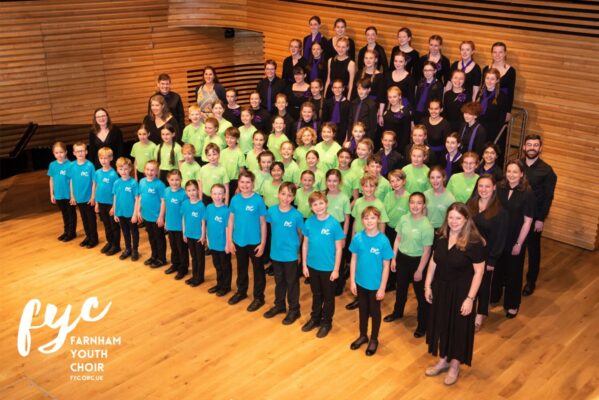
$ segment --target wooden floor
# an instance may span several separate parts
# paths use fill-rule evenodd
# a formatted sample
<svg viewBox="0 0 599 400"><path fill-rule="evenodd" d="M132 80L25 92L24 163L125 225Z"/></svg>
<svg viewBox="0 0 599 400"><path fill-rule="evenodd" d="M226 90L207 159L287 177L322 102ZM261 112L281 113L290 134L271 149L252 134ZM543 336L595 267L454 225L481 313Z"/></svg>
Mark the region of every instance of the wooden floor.
<svg viewBox="0 0 599 400"><path fill-rule="evenodd" d="M547 240L543 242L543 265L538 290L532 297L524 299L519 316L514 320L506 320L500 308L496 308L476 338L473 368L463 368L460 379L454 387L444 387L442 377L426 378L423 371L436 360L427 353L424 341L412 337L415 326L415 299L411 296L402 322L382 325L379 352L373 357L366 357L362 351L349 351L349 344L357 335L357 311L346 311L343 306L350 298L346 293L338 299L333 330L326 339L316 339L313 333L302 333L299 326L308 319L310 298L308 287L302 284L301 292L302 319L291 326L282 326L280 315L269 321L261 316L267 306L255 313L245 311L249 300L230 307L225 300L206 293L214 280L214 271L210 262L207 267L207 282L195 289L139 262L123 261L101 255L98 248L91 250L80 249L77 241L65 244L56 241L60 228L59 214L54 212L13 219L0 223L0 244L2 252L0 347L0 399L301 399L436 399L448 395L450 399L590 399L599 397L597 360L599 340L597 254ZM73 305L73 320L85 299L97 295L102 307L110 301L112 305L104 319L94 323L80 322L72 336L121 336L121 346L74 346L68 341L58 352L47 355L36 351L37 347L53 339L57 333L47 328L32 331L32 352L26 359L17 353L17 332L23 308L29 299L36 298L45 304L57 304L60 316L68 303ZM100 348L108 350L108 359L92 361L104 363L103 382L78 382L70 380L71 349ZM268 278L266 299L269 307L273 300L273 278ZM141 257L148 256L147 236L142 232ZM393 295L384 300L384 315L392 309ZM41 316L33 321L41 325Z"/></svg>

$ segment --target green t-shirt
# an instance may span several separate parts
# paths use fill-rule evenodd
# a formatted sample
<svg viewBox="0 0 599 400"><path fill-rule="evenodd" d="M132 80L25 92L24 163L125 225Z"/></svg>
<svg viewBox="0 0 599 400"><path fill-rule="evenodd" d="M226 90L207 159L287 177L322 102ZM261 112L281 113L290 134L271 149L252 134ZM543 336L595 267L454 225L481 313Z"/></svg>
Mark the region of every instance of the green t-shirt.
<svg viewBox="0 0 599 400"><path fill-rule="evenodd" d="M401 217L396 229L400 238L399 249L402 253L411 257L415 257L422 256L424 246L431 246L434 238L434 229L426 215L418 219L414 219L411 214L407 214Z"/></svg>
<svg viewBox="0 0 599 400"><path fill-rule="evenodd" d="M383 202L377 198L374 199L374 201L366 201L364 197L359 197L355 202L351 214L354 218L354 226L355 234L364 229L361 218L363 210L368 206L372 206L376 208L381 212L380 223L388 223L389 219L384 206Z"/></svg>
<svg viewBox="0 0 599 400"><path fill-rule="evenodd" d="M379 176L377 184L377 187L375 191L375 197L383 201L388 193L393 191L392 190L391 186L388 180L382 176ZM358 190L360 194L363 194L361 186L359 184L359 178L358 181ZM360 176L360 178L366 174L364 172L364 174Z"/></svg>
<svg viewBox="0 0 599 400"><path fill-rule="evenodd" d="M238 146L233 149L229 148L228 147L222 150L219 161L221 165L225 166L229 180L238 179L240 170L245 164L245 157L239 146Z"/></svg>
<svg viewBox="0 0 599 400"><path fill-rule="evenodd" d="M308 147L304 146L300 146L295 149L294 153L294 157L301 171L307 169L307 166L305 158L308 151L314 148L314 146L310 146Z"/></svg>
<svg viewBox="0 0 599 400"><path fill-rule="evenodd" d="M424 192L426 198L427 216L432 225L435 229L440 228L445 219L447 210L450 205L456 201L452 193L446 190L440 195L436 195L432 188Z"/></svg>
<svg viewBox="0 0 599 400"><path fill-rule="evenodd" d="M253 147L253 135L257 130L252 124L248 129L243 125L238 128L240 133L240 137L238 142L241 149L244 154L247 154Z"/></svg>
<svg viewBox="0 0 599 400"><path fill-rule="evenodd" d="M471 177L465 177L464 173L458 173L452 175L447 185L447 190L452 193L455 198L458 202L466 203L471 196L476 184L479 175L475 174Z"/></svg>
<svg viewBox="0 0 599 400"><path fill-rule="evenodd" d="M289 164L285 165L284 163L284 174L282 180L286 182L290 182L294 183L298 185L300 181L300 170L298 164L294 161L292 160Z"/></svg>
<svg viewBox="0 0 599 400"><path fill-rule="evenodd" d="M273 153L275 157L275 161L281 161L282 159L280 152L280 147L283 142L289 141L288 137L284 134L282 134L278 137L272 132L268 137L267 146L268 150L269 150Z"/></svg>
<svg viewBox="0 0 599 400"><path fill-rule="evenodd" d="M221 118L220 122L219 120L219 127L218 132L217 132L220 138L225 142L225 133L226 129L233 126L232 123L224 118Z"/></svg>
<svg viewBox="0 0 599 400"><path fill-rule="evenodd" d="M358 158L352 161L350 168L356 176L360 177L361 178L364 174L367 160L362 160Z"/></svg>
<svg viewBox="0 0 599 400"><path fill-rule="evenodd" d="M340 194L335 195L327 194L328 204L327 208L327 212L331 215L338 221L342 224L345 220L345 216L351 214L350 203L349 198L342 192L338 193Z"/></svg>
<svg viewBox="0 0 599 400"><path fill-rule="evenodd" d="M269 172L266 172L258 171L255 173L254 190L257 193L261 193L262 187L265 183L269 182L273 179Z"/></svg>
<svg viewBox="0 0 599 400"><path fill-rule="evenodd" d="M195 127L191 124L187 125L183 130L182 139L181 139L183 143L188 143L193 145L196 151L196 155L201 153L203 149L203 143L205 134L204 133L204 127L202 123L197 127Z"/></svg>
<svg viewBox="0 0 599 400"><path fill-rule="evenodd" d="M387 213L389 218L389 226L395 229L401 217L409 213L409 199L410 193L404 190L404 192L401 196L397 196L394 191L387 193L383 202Z"/></svg>
<svg viewBox="0 0 599 400"><path fill-rule="evenodd" d="M312 191L308 192L304 191L304 188L299 188L296 193L295 202L296 207L301 214L302 214L304 218L308 218L312 214L308 199Z"/></svg>
<svg viewBox="0 0 599 400"><path fill-rule="evenodd" d="M353 199L353 189L359 189L359 183L360 177L356 176L355 172L350 169L345 170L340 170L342 176L342 180L341 184L340 189L343 193L347 195L350 200Z"/></svg>
<svg viewBox="0 0 599 400"><path fill-rule="evenodd" d="M136 142L133 146L130 154L136 162L138 172L144 172L145 165L148 161L155 160L156 149L157 145L151 141L144 145L140 142Z"/></svg>
<svg viewBox="0 0 599 400"><path fill-rule="evenodd" d="M262 184L261 189L259 193L263 196L264 203L268 207L279 204L278 194L281 183L274 185L272 179L267 181Z"/></svg>
<svg viewBox="0 0 599 400"><path fill-rule="evenodd" d="M168 171L179 168L179 162L183 159L182 154L181 147L178 143L174 143L174 148L172 145L164 144L158 145L155 150L155 159L158 160L158 153L160 150L160 156L159 169ZM174 163L171 163L171 157L172 151L170 150L174 150Z"/></svg>
<svg viewBox="0 0 599 400"><path fill-rule="evenodd" d="M202 186L202 190L205 195L210 196L212 186L217 183L223 184L228 184L229 180L227 172L225 168L221 164L214 166L211 164L207 164L202 166L200 170L200 177Z"/></svg>
<svg viewBox="0 0 599 400"><path fill-rule="evenodd" d="M182 162L179 168L182 176L182 183L181 185L184 189L186 184L189 180L195 179L196 180L200 180L200 172L201 166L195 161L191 162L193 163Z"/></svg>
<svg viewBox="0 0 599 400"><path fill-rule="evenodd" d="M334 168L337 168L338 164L337 153L342 147L336 142L334 140L331 144L327 144L324 142L317 143L314 149L318 152L319 156L318 168L326 174L327 171Z"/></svg>
<svg viewBox="0 0 599 400"><path fill-rule="evenodd" d="M227 146L221 137L217 135L215 135L211 137L207 136L204 136L203 149L202 147L201 157L202 161L206 162L207 164L208 160L207 156L205 153L205 149L208 144L213 143L217 145L221 150L225 148Z"/></svg>
<svg viewBox="0 0 599 400"><path fill-rule="evenodd" d="M246 154L245 163L246 168L250 171L256 175L260 172L260 168L258 160L258 156L259 154L260 153L256 154L253 149Z"/></svg>
<svg viewBox="0 0 599 400"><path fill-rule="evenodd" d="M402 168L406 175L406 179L405 190L411 193L420 192L424 192L430 188L431 188L428 178L429 167L425 165L419 168L414 168L413 164L409 164Z"/></svg>

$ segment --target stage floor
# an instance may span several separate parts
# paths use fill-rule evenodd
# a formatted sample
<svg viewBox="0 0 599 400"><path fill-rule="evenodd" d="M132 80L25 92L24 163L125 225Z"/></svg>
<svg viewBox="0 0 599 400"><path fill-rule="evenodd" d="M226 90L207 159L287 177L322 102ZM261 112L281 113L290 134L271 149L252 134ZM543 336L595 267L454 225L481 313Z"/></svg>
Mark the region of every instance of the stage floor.
<svg viewBox="0 0 599 400"><path fill-rule="evenodd" d="M230 307L224 299L207 293L214 282L214 270L208 257L207 282L193 289L163 273L164 268L154 270L142 265L149 252L145 231L141 231L141 261L133 262L100 255L100 246L92 250L79 248L79 239L66 244L56 241L62 227L58 211L0 222L0 243L2 254L1 300L0 399L341 399L435 399L447 395L452 399L590 399L599 397L598 380L599 284L597 275L598 254L549 240L543 240L543 264L537 292L524 300L517 319L507 320L501 307L495 307L476 338L473 366L462 368L460 379L453 387L443 386L442 377L426 378L423 370L437 361L428 354L424 340L412 337L415 326L415 299L411 290L405 317L398 322L382 325L378 354L367 358L362 350L352 351L348 347L358 334L358 312L344 310L351 297L347 291L337 299L333 330L326 339L316 339L315 332L303 333L299 328L310 316L310 287L301 283L302 318L290 327L281 325L282 315L269 320L261 316L273 303L274 279L267 276L266 306L255 313L246 312L249 299ZM25 358L18 353L17 338L23 309L30 299L38 299L42 306L32 324L41 325L48 303L58 307L56 320L71 304L70 324L78 317L84 301L96 296L100 305L90 313L93 318L111 302L105 317L95 322L80 321L57 351L43 355L37 348L55 339L58 331L50 328L30 329L31 351ZM394 293L388 293L383 303L383 316L393 307ZM84 345L83 340L99 338L104 344ZM96 371L72 372L85 367Z"/></svg>

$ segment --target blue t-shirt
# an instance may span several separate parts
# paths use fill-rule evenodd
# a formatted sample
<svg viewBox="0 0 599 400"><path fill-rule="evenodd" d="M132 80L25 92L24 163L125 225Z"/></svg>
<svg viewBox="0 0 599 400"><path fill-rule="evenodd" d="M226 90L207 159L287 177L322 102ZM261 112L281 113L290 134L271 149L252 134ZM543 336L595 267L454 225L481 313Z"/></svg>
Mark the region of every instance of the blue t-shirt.
<svg viewBox="0 0 599 400"><path fill-rule="evenodd" d="M266 220L271 224L271 235L270 258L275 261L283 262L298 261L298 252L300 243L298 231L303 228L303 217L301 213L293 207L288 211L282 212L277 204L268 209Z"/></svg>
<svg viewBox="0 0 599 400"><path fill-rule="evenodd" d="M177 192L173 192L170 187L167 187L164 192L164 198L166 207L165 218L165 227L167 231L182 231L182 224L181 207L183 203L187 198L185 191L181 187Z"/></svg>
<svg viewBox="0 0 599 400"><path fill-rule="evenodd" d="M96 191L95 198L96 202L103 204L113 204L113 194L112 190L115 181L119 179L118 174L112 168L106 172L101 168L96 170L94 176L94 180L96 184Z"/></svg>
<svg viewBox="0 0 599 400"><path fill-rule="evenodd" d="M87 159L82 165L78 164L77 161L72 162L68 171L68 176L72 183L74 197L77 203L86 203L91 199L92 191L93 177L95 173L95 166Z"/></svg>
<svg viewBox="0 0 599 400"><path fill-rule="evenodd" d="M185 231L184 233L187 238L198 240L202 237L202 222L205 218L205 213L206 209L202 201L199 201L194 204L191 203L189 199L185 199L181 207L181 213L183 217Z"/></svg>
<svg viewBox="0 0 599 400"><path fill-rule="evenodd" d="M70 167L72 162L66 159L62 164L55 160L50 163L47 174L48 176L53 178L54 195L56 200L65 200L70 199L70 187L69 182L68 171Z"/></svg>
<svg viewBox="0 0 599 400"><path fill-rule="evenodd" d="M266 207L262 198L259 194L253 193L251 197L245 198L239 193L232 198L230 205L230 212L234 215L233 238L234 243L240 246L255 245L259 244L261 240L260 217L266 216Z"/></svg>
<svg viewBox="0 0 599 400"><path fill-rule="evenodd" d="M206 218L207 224L206 224L208 243L209 249L217 251L224 251L226 244L226 229L228 224L229 214L229 209L225 204L217 208L213 203L208 205L206 212Z"/></svg>
<svg viewBox="0 0 599 400"><path fill-rule="evenodd" d="M136 198L138 195L138 184L136 180L131 177L126 181L121 178L114 182L113 193L116 196L115 201L115 209L114 214L118 217L124 217L128 218L132 217L134 210Z"/></svg>
<svg viewBox="0 0 599 400"><path fill-rule="evenodd" d="M335 266L336 246L336 241L344 239L345 235L340 224L333 216L329 215L327 219L321 221L315 215L311 215L306 221L303 228L303 233L308 239L307 265L312 268L321 271L333 271Z"/></svg>
<svg viewBox="0 0 599 400"><path fill-rule="evenodd" d="M139 183L140 205L141 215L144 220L150 222L156 222L160 214L161 202L164 196L165 186L163 182L159 179L155 177L152 181L148 181L147 178L142 178Z"/></svg>
<svg viewBox="0 0 599 400"><path fill-rule="evenodd" d="M348 250L357 255L356 272L355 280L358 285L368 290L377 290L380 288L383 270L383 261L390 260L394 257L393 251L388 239L383 233L379 232L374 236L367 235L365 230L357 233L352 240Z"/></svg>

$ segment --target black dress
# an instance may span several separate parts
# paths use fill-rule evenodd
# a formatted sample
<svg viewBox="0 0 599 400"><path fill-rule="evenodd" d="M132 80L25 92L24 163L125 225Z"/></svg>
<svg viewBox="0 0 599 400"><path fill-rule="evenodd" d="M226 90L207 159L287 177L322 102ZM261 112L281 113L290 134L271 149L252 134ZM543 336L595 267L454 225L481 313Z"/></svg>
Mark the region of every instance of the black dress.
<svg viewBox="0 0 599 400"><path fill-rule="evenodd" d="M427 128L427 143L432 151L436 153L436 159L438 160L442 157L446 150L445 147L445 140L447 136L451 133L451 126L447 120L443 119L436 125L432 125L429 120L429 118L425 118L420 122Z"/></svg>
<svg viewBox="0 0 599 400"><path fill-rule="evenodd" d="M468 96L468 101L472 101L473 91L473 86L481 86L481 69L479 65L475 64L473 68L467 73L465 73L465 79L463 87ZM455 61L451 66L450 71L452 72L459 69L458 66L461 61Z"/></svg>
<svg viewBox="0 0 599 400"><path fill-rule="evenodd" d="M436 265L432 286L433 299L430 309L427 337L428 351L435 356L445 357L449 360L456 359L461 363L471 366L473 352L476 308L474 303L471 314L463 317L460 312L462 304L468 295L474 274L473 264L484 262L486 258L486 251L482 243L470 243L463 252L455 245L448 249L448 238L439 238L435 245L433 257Z"/></svg>
<svg viewBox="0 0 599 400"><path fill-rule="evenodd" d="M303 103L310 100L311 93L308 86L308 89L304 91L292 90L292 86L289 86L287 93L286 93L288 105L287 110L291 117L295 120L299 119L300 112L300 108Z"/></svg>
<svg viewBox="0 0 599 400"><path fill-rule="evenodd" d="M326 96L327 98L333 96L331 87L333 82L338 79L342 81L345 89L344 93L347 97L350 78L350 75L348 70L348 66L351 60L352 59L348 57L347 59L340 61L335 57L330 60L330 76L329 78L330 82L328 90Z"/></svg>
<svg viewBox="0 0 599 400"><path fill-rule="evenodd" d="M283 63L282 78L289 87L295 82L293 71L294 67L299 66L306 70L307 60L302 57L301 56L294 66L292 56L288 56Z"/></svg>
<svg viewBox="0 0 599 400"><path fill-rule="evenodd" d="M224 118L230 122L233 126L239 128L242 124L240 119L241 111L241 107L239 107L232 109L227 106L229 105L227 105L223 114L223 118Z"/></svg>
<svg viewBox="0 0 599 400"><path fill-rule="evenodd" d="M422 119L429 116L428 109L428 105L430 101L435 99L442 100L444 87L442 82L435 78L431 83L427 83L423 78L418 84L414 102L414 110L413 119L415 124L421 123Z"/></svg>
<svg viewBox="0 0 599 400"><path fill-rule="evenodd" d="M496 141L503 155L505 148L507 131L504 131L501 138L497 139L497 136L505 123L506 115L508 111L508 105L506 96L500 90L496 99L492 94L494 92L488 92L484 86L480 91L479 100L483 109L477 120L485 127L488 141ZM487 95L491 96L486 102L486 108L484 99Z"/></svg>
<svg viewBox="0 0 599 400"><path fill-rule="evenodd" d="M252 123L256 129L262 132L267 135L272 132L272 118L270 113L264 108L260 107L259 109L253 109L254 115Z"/></svg>
<svg viewBox="0 0 599 400"><path fill-rule="evenodd" d="M171 124L174 128L176 132L180 132L180 129L177 120L173 117L166 122L162 126L157 126L154 120L148 115L144 116L143 124L144 128L148 131L149 135L149 140L153 142L158 145L162 142L161 133L162 128L167 124ZM175 141L181 144L181 135L177 134Z"/></svg>
<svg viewBox="0 0 599 400"><path fill-rule="evenodd" d="M396 136L396 148L403 149L407 146L410 141L411 125L411 108L407 99L402 96L402 101L403 109L398 112L394 112L389 109L384 112L383 117L384 122L383 125L383 131L389 130L395 132Z"/></svg>
<svg viewBox="0 0 599 400"><path fill-rule="evenodd" d="M458 132L464 122L463 115L461 111L461 107L466 103L470 101L466 93L464 92L458 94L450 90L445 93L443 99L443 116L447 119L451 126L452 132Z"/></svg>
<svg viewBox="0 0 599 400"><path fill-rule="evenodd" d="M94 165L96 169L102 168L101 167L98 156L98 150L103 147L109 147L113 152L113 161L110 163L114 166L116 161L119 157L124 156L123 141L123 134L118 126L113 125L104 141L101 141L98 137L94 129L90 130L89 135L88 158Z"/></svg>
<svg viewBox="0 0 599 400"><path fill-rule="evenodd" d="M389 71L386 76L385 88L387 91L390 87L397 86L401 91L401 96L407 98L409 102L412 107L414 106L414 100L416 83L413 77L408 73L404 78L399 81L393 81L392 71Z"/></svg>
<svg viewBox="0 0 599 400"><path fill-rule="evenodd" d="M418 67L419 59L420 58L419 53L417 50L414 49L406 54L405 65L406 72L407 70L412 76ZM394 56L400 52L400 46L396 46L392 48L391 56L389 62L389 70L391 71L395 69L394 62Z"/></svg>
<svg viewBox="0 0 599 400"><path fill-rule="evenodd" d="M438 62L434 63L436 66L436 72L435 77L443 83L443 87L450 79L450 66L449 59L442 54ZM429 54L425 54L419 59L418 68L414 76L419 78L423 78L423 73L422 69L425 62L429 61Z"/></svg>
<svg viewBox="0 0 599 400"><path fill-rule="evenodd" d="M507 108L508 112L511 112L513 105L515 89L516 79L516 71L514 67L510 65L510 67L503 76L500 77L500 88L506 98ZM483 77L490 67L486 66L481 73ZM481 82L481 87L485 83Z"/></svg>

